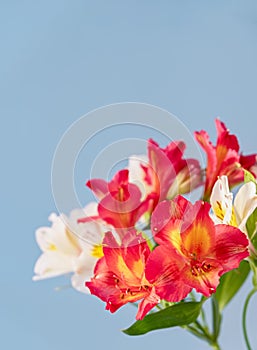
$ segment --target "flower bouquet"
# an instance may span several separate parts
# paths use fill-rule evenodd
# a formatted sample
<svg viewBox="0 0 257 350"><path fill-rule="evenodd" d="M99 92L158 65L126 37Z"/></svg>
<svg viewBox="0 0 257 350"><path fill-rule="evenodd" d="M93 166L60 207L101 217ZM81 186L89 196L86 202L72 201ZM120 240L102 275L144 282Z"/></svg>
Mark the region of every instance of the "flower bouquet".
<svg viewBox="0 0 257 350"><path fill-rule="evenodd" d="M73 210L69 216L50 214L51 227L41 227L36 232L36 240L43 253L34 265L35 280L71 273L71 286L81 292L91 294L101 299L111 313L128 303L137 306L136 321L131 326L122 331L128 335L141 335L154 330L178 326L209 343L213 349L220 349L219 336L223 310L236 294L250 273L252 277L252 289L246 298L242 318L243 331L247 349L251 349L246 326L246 313L250 298L257 290L257 212L256 155L241 155L237 138L229 132L224 123L216 119L217 138L216 145L212 144L206 131L195 132L194 137L206 154L206 168L202 169L198 160L184 157L186 144L181 140L171 142L163 149L152 139L148 139L146 155L134 155L130 157L127 168L117 172L110 182L97 178L89 179L86 184L97 198L98 202L90 203L84 208ZM193 203L188 199L189 193L202 186L203 190L203 197ZM213 324L209 326L205 316L205 303L210 298Z"/></svg>

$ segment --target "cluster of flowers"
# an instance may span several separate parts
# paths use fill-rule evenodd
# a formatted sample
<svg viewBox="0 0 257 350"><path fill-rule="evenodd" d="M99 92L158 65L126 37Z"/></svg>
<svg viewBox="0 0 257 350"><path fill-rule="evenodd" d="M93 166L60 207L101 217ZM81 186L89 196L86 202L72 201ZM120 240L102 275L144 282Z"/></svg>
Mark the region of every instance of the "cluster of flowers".
<svg viewBox="0 0 257 350"><path fill-rule="evenodd" d="M114 312L124 304L139 301L136 319L141 320L153 308L163 300L170 302L178 302L186 298L192 289L208 297L216 291L221 276L228 271L238 267L241 261L256 251L247 237L246 225L247 220L257 206L256 186L254 182L243 183L246 169L256 177L256 154L244 156L240 153L237 137L230 134L223 122L216 118L217 138L216 147L210 141L206 131L195 132L195 138L206 153L207 167L203 171L197 159L184 159L185 144L181 141L172 142L162 149L153 139L148 141L148 156L132 156L129 161L128 168L118 172L109 183L101 179L92 179L86 184L99 199L99 203L91 203L83 209L73 210L69 217L52 214L48 219L53 222L51 227L41 227L36 232L36 240L43 253L35 264L35 280L71 273L71 285L79 291L95 295L106 303L106 309ZM202 200L192 203L184 196L200 186L204 188ZM234 200L231 188L240 185Z"/></svg>

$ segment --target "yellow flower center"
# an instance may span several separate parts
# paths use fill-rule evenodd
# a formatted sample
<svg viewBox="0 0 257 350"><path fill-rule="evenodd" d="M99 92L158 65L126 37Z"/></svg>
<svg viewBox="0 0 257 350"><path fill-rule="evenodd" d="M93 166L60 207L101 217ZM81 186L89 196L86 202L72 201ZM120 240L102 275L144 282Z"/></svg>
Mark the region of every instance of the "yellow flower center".
<svg viewBox="0 0 257 350"><path fill-rule="evenodd" d="M95 244L92 249L91 251L91 255L96 258L100 258L104 256L103 252L103 248L101 244Z"/></svg>

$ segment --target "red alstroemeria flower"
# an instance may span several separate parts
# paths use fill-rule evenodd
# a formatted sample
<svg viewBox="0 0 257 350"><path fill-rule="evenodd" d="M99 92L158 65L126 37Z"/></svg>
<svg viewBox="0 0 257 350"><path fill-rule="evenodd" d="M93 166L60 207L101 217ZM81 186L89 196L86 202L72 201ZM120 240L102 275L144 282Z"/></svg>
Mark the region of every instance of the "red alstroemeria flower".
<svg viewBox="0 0 257 350"><path fill-rule="evenodd" d="M194 288L199 292L208 297L215 292L218 285L220 276L226 272L239 266L240 261L249 255L247 248L249 242L244 234L237 228L227 225L215 225L209 215L210 204L206 202L198 201L193 205L180 195L176 200L161 202L152 214L152 231L155 235L154 238L159 245L152 253L148 261L146 269L146 277L151 283L162 275L166 275L162 290L158 289L158 295L162 298L166 298L171 285L180 283L179 287L182 295ZM175 267L179 273L179 277L173 274ZM179 279L174 281L174 276Z"/></svg>
<svg viewBox="0 0 257 350"><path fill-rule="evenodd" d="M136 319L142 319L146 314L150 310L159 303L160 299L155 291L155 287L146 280L145 275L145 265L150 253L147 243L142 237L143 236L134 230L130 230L124 236L120 245L118 245L111 232L106 233L103 245L103 249L104 257L99 260L95 268L94 275L90 282L86 282L86 286L90 289L91 293L106 302L106 309L113 313L119 308L129 302L134 302L143 299L139 305Z"/></svg>
<svg viewBox="0 0 257 350"><path fill-rule="evenodd" d="M129 174L128 170L120 170L109 183L101 179L93 179L87 182L87 186L97 195L100 200L98 208L99 217L106 222L114 227L120 232L124 229L133 228L144 213L151 212L153 208L153 204L156 200L156 196L152 193L142 201L141 199L142 195L140 190L135 184L129 183ZM83 222L82 218L79 222Z"/></svg>
<svg viewBox="0 0 257 350"><path fill-rule="evenodd" d="M205 200L209 200L210 195L214 184L219 176L224 175L228 176L230 187L240 184L244 179L244 169L251 171L256 164L256 154L244 156L239 154L239 146L238 141L235 135L231 135L223 122L218 119L215 120L217 132L217 143L215 147L209 140L209 136L206 131L195 132L195 138L207 154L207 162L206 177L204 197ZM255 175L253 171L251 172Z"/></svg>
<svg viewBox="0 0 257 350"><path fill-rule="evenodd" d="M154 140L150 139L148 141L148 159L145 163L140 157L133 156L130 164L132 172L134 175L133 181L145 182L145 191L148 193L152 192L158 194L160 202L161 200L174 198L178 194L183 194L191 191L202 184L201 173L201 169L199 163L196 159L184 159L183 156L185 149L185 143L181 141L170 142L166 148L161 148ZM142 167L139 171L138 167Z"/></svg>

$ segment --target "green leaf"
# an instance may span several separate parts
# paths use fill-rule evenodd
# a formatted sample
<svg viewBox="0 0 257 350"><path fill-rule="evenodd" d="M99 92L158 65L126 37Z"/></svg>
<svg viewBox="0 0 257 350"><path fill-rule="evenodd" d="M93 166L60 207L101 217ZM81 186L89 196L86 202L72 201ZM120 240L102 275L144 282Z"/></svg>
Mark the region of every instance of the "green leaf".
<svg viewBox="0 0 257 350"><path fill-rule="evenodd" d="M136 321L134 324L127 329L122 331L126 334L131 335L141 335L149 332L154 330L179 326L187 325L195 321L199 315L202 306L202 302L185 302L176 304L165 309L145 316L143 320Z"/></svg>
<svg viewBox="0 0 257 350"><path fill-rule="evenodd" d="M255 249L257 250L257 233L255 233L255 234L251 241Z"/></svg>
<svg viewBox="0 0 257 350"><path fill-rule="evenodd" d="M257 220L257 208L255 208L255 209L252 214L251 214L247 220L246 225L246 227L249 239L252 240L256 232L257 226L256 228ZM256 240L255 238L255 243L257 243ZM256 248L257 248L255 245L253 246ZM254 244L253 240L252 243Z"/></svg>
<svg viewBox="0 0 257 350"><path fill-rule="evenodd" d="M245 183L253 181L251 182L253 182L257 185L255 177L253 176L251 172L250 172L245 169L244 170L244 181Z"/></svg>
<svg viewBox="0 0 257 350"><path fill-rule="evenodd" d="M245 281L249 273L250 269L249 264L247 261L243 260L238 268L230 271L225 274L221 277L221 280L216 292L215 296L218 303L219 309L221 311L223 310L225 306L229 303L241 287Z"/></svg>

